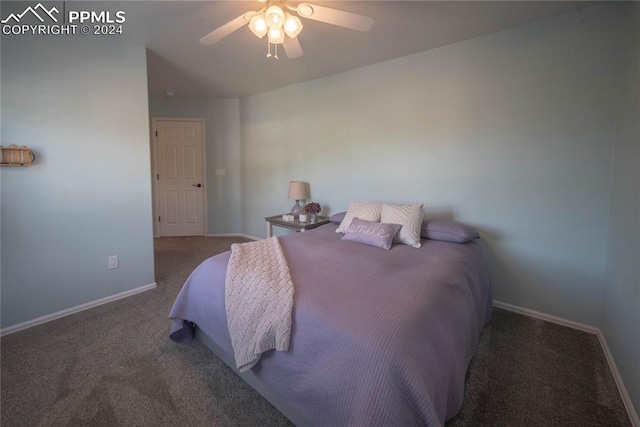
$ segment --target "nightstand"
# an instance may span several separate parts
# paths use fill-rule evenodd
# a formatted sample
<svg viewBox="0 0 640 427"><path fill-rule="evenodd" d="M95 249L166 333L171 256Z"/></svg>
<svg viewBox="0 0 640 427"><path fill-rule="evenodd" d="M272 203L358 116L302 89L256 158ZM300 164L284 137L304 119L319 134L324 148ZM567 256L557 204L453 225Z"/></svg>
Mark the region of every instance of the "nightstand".
<svg viewBox="0 0 640 427"><path fill-rule="evenodd" d="M267 217L265 219L267 223L267 238L272 237L273 235L273 226L279 227L286 228L294 230L301 232L305 232L307 230L313 229L330 222L330 220L328 217L324 217L318 216L316 222L300 222L297 218L293 221L286 221L282 219L282 215L275 216Z"/></svg>

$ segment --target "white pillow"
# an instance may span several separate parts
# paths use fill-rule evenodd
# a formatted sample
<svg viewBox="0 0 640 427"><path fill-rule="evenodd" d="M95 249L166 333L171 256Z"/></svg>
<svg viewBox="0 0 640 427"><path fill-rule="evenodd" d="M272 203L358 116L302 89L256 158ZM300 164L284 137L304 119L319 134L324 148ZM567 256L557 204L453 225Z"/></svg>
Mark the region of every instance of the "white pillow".
<svg viewBox="0 0 640 427"><path fill-rule="evenodd" d="M402 243L417 248L421 248L421 243L420 239L424 208L424 204L400 205L392 205L382 204L380 223L402 224L400 231L396 235L393 242Z"/></svg>
<svg viewBox="0 0 640 427"><path fill-rule="evenodd" d="M346 233L354 217L365 221L372 222L380 222L382 205L374 203L358 203L354 202L349 204L348 210L344 218L335 232L342 233ZM420 226L418 232L420 234Z"/></svg>

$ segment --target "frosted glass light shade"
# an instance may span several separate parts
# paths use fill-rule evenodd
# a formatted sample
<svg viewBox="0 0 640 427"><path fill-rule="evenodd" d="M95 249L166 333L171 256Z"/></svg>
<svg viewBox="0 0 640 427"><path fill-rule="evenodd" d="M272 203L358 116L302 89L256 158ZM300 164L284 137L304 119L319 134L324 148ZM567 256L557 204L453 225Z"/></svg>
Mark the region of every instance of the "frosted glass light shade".
<svg viewBox="0 0 640 427"><path fill-rule="evenodd" d="M299 35L302 30L303 26L299 18L287 13L286 16L284 26L284 31L290 38L294 38Z"/></svg>
<svg viewBox="0 0 640 427"><path fill-rule="evenodd" d="M249 27L252 32L258 37L261 38L266 35L268 31L268 27L264 17L264 15L260 14L255 16L250 20Z"/></svg>
<svg viewBox="0 0 640 427"><path fill-rule="evenodd" d="M274 29L278 29L282 27L284 23L285 16L283 10L275 5L268 8L265 13L265 19L267 24L269 28Z"/></svg>
<svg viewBox="0 0 640 427"><path fill-rule="evenodd" d="M282 29L278 29L270 28L268 32L268 40L273 44L280 44L284 42L285 33Z"/></svg>

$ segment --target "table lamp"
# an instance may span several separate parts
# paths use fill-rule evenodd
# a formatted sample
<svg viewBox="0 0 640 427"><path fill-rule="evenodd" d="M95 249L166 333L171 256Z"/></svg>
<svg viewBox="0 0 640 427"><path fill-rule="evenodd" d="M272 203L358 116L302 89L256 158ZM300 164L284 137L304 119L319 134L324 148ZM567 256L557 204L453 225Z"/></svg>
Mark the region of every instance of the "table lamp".
<svg viewBox="0 0 640 427"><path fill-rule="evenodd" d="M301 181L291 181L289 185L288 199L294 200L296 201L294 205L291 210L291 214L297 217L303 209L299 202L307 198L306 189L305 183Z"/></svg>

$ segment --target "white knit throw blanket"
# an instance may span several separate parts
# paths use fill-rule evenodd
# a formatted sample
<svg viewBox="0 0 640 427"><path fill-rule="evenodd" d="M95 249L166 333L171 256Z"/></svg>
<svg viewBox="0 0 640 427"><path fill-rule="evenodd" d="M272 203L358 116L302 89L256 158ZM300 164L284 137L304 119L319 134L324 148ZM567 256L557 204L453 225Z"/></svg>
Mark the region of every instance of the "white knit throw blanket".
<svg viewBox="0 0 640 427"><path fill-rule="evenodd" d="M280 351L288 351L289 345L292 316L294 290L287 263L277 237L273 237L264 240L232 245L226 275L225 305L228 327L230 334L237 368L242 372L248 370L258 362L263 352L273 349Z"/></svg>

